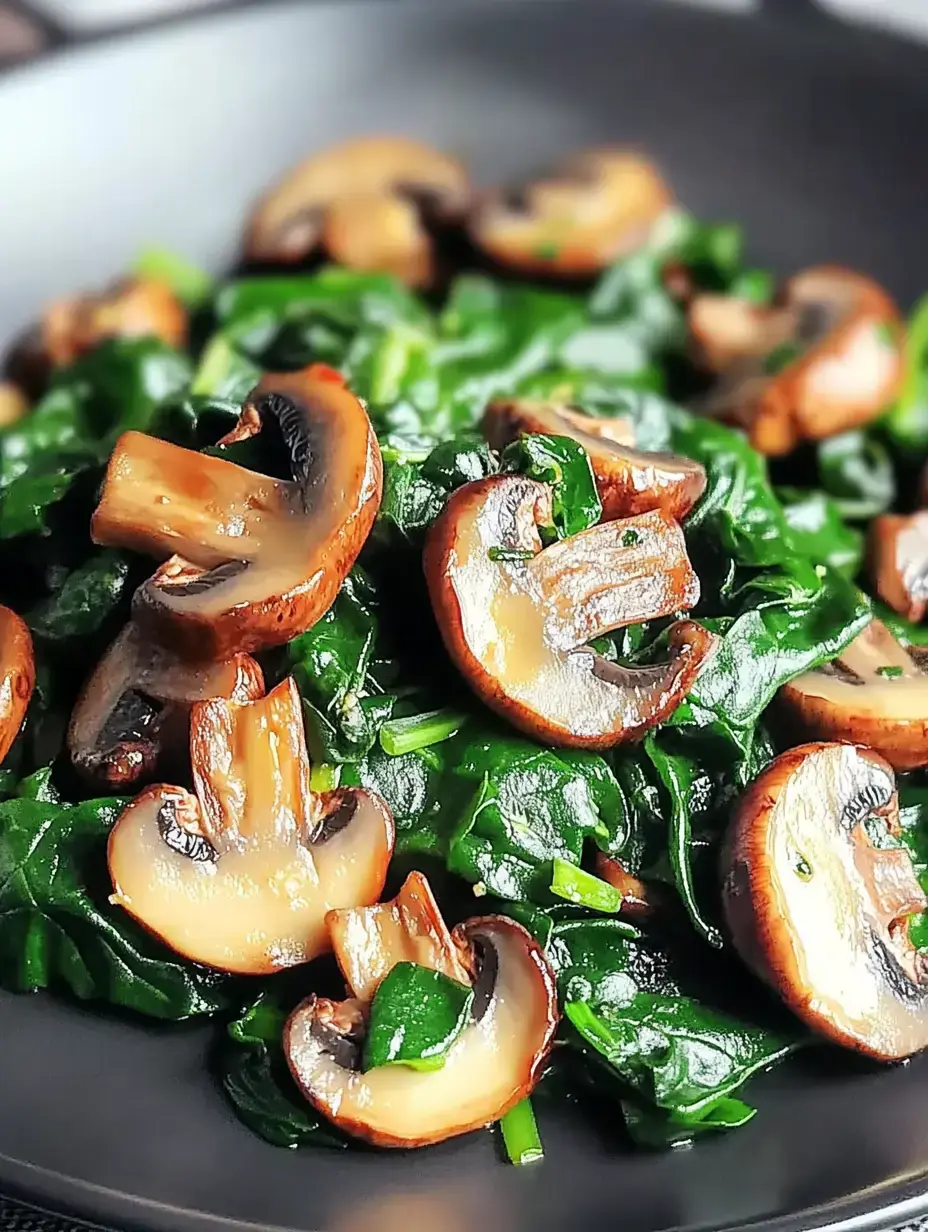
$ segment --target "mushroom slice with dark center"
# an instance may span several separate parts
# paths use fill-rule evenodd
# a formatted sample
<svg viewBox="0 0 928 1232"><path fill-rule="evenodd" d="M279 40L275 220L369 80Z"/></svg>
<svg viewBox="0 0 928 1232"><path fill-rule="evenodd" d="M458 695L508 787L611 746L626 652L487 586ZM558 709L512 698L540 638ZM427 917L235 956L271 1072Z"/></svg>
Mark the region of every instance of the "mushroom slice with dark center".
<svg viewBox="0 0 928 1232"><path fill-rule="evenodd" d="M722 375L706 399L703 409L744 427L756 449L770 456L785 454L805 440L819 440L867 423L883 411L895 395L903 372L902 331L898 309L874 281L838 266L818 266L802 272L786 283L781 302L768 308L718 296L696 296L690 307L688 323L697 349L708 366Z"/></svg>
<svg viewBox="0 0 928 1232"><path fill-rule="evenodd" d="M187 340L187 313L169 285L155 279L135 278L122 281L100 294L80 296L56 302L47 309L41 322L39 347L52 367L67 365L105 340L115 338L156 337L171 346L182 348Z"/></svg>
<svg viewBox="0 0 928 1232"><path fill-rule="evenodd" d="M655 224L671 204L671 193L651 162L627 150L600 148L575 155L556 168L552 175L525 186L516 199L501 193L489 195L473 212L469 226L474 242L496 262L524 272L578 277L594 275L612 262L646 244Z"/></svg>
<svg viewBox="0 0 928 1232"><path fill-rule="evenodd" d="M882 622L875 620L832 662L796 678L779 690L778 706L792 734L807 739L845 740L870 746L900 772L928 765L928 677L922 665L924 652L904 649Z"/></svg>
<svg viewBox="0 0 928 1232"><path fill-rule="evenodd" d="M25 622L9 608L0 606L0 724L0 764L5 759L23 723L35 684L35 662L31 636Z"/></svg>
<svg viewBox="0 0 928 1232"><path fill-rule="evenodd" d="M108 856L115 901L180 955L223 970L247 974L264 974L309 961L330 947L324 916L332 909L376 902L382 890L393 846L394 831L390 811L380 797L356 787L312 794L299 694L291 677L262 699L242 705L221 698L193 704L189 739L196 794L165 784L148 789L127 807L110 833Z"/></svg>
<svg viewBox="0 0 928 1232"><path fill-rule="evenodd" d="M250 656L240 653L222 661L185 661L145 638L131 622L107 651L87 683L73 711L68 732L68 748L75 767L85 777L112 790L123 790L154 773L164 752L187 743L189 713L192 702L220 696L241 703L261 697L264 691L262 670Z"/></svg>
<svg viewBox="0 0 928 1232"><path fill-rule="evenodd" d="M603 508L603 520L612 520L661 509L671 518L681 519L688 513L704 491L706 482L705 470L699 463L671 453L645 452L616 442L600 430L597 418L566 407L526 399L496 401L487 408L483 423L484 435L494 448L500 449L518 436L534 433L567 436L583 446L590 459Z"/></svg>
<svg viewBox="0 0 928 1232"><path fill-rule="evenodd" d="M453 945L465 956L465 968L475 971L472 1018L448 1050L441 1068L427 1073L399 1064L360 1072L360 1056L365 1030L365 1003L359 1000L336 1003L313 996L295 1009L284 1030L284 1049L294 1078L310 1102L341 1129L380 1147L411 1147L431 1144L491 1124L531 1092L540 1076L558 1020L555 978L543 950L524 928L508 918L493 916L471 919L452 932Z"/></svg>
<svg viewBox="0 0 928 1232"><path fill-rule="evenodd" d="M659 511L596 526L542 550L538 526L551 523L551 488L515 474L467 483L453 494L427 536L423 561L433 609L448 652L476 694L512 723L539 739L556 744L603 749L634 737L667 718L688 690L713 643L712 635L690 621L680 621L671 629L669 662L632 669L608 661L587 645L600 635L625 625L672 614L695 605L700 591L678 524Z"/></svg>
<svg viewBox="0 0 928 1232"><path fill-rule="evenodd" d="M245 257L256 262L292 263L304 260L323 247L333 259L352 268L393 273L416 286L432 281L433 263L428 226L451 223L463 216L471 195L466 171L458 162L424 144L404 138L368 137L343 143L307 159L293 169L265 195L252 216L245 238Z"/></svg>
<svg viewBox="0 0 928 1232"><path fill-rule="evenodd" d="M188 656L214 659L283 643L308 628L328 609L369 534L380 502L383 476L380 451L364 407L331 369L316 364L299 373L268 375L246 399L238 425L224 440L243 440L276 424L290 458L291 482L262 476L219 458L205 456L132 431L121 436L108 467L103 492L90 529L96 542L170 558L136 593L134 610L137 621Z"/></svg>
<svg viewBox="0 0 928 1232"><path fill-rule="evenodd" d="M355 907L330 912L326 920L335 956L352 996L368 1003L380 983L397 962L411 962L438 971L461 983L470 984L471 977L442 917L427 880L420 872L410 873L394 900L369 907Z"/></svg>
<svg viewBox="0 0 928 1232"><path fill-rule="evenodd" d="M928 602L928 511L921 511L910 515L885 514L875 518L870 527L869 548L869 566L878 595L892 608L911 621L919 622L924 618Z"/></svg>
<svg viewBox="0 0 928 1232"><path fill-rule="evenodd" d="M908 935L908 917L928 906L906 850L892 839L898 831L898 804L892 768L876 752L852 745L817 743L799 746L781 755L758 777L743 796L731 828L724 857L723 903L733 941L744 959L810 1027L842 1045L885 1060L903 1058L928 1046L928 971Z"/></svg>

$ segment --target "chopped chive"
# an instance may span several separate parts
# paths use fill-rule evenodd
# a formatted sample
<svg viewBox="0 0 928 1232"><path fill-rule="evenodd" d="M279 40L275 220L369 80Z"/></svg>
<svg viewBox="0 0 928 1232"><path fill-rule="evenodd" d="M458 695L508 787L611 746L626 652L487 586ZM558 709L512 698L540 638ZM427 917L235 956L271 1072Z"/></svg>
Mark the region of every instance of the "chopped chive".
<svg viewBox="0 0 928 1232"><path fill-rule="evenodd" d="M180 300L191 308L197 306L210 297L214 282L208 273L185 258L164 248L150 247L142 251L135 260L134 271L139 277L153 279L167 284Z"/></svg>
<svg viewBox="0 0 928 1232"><path fill-rule="evenodd" d="M622 903L622 896L618 890L607 882L585 871L569 861L556 857L553 861L553 869L550 887L552 893L572 903L602 912L612 914L618 911Z"/></svg>
<svg viewBox="0 0 928 1232"><path fill-rule="evenodd" d="M542 1160L544 1153L530 1098L525 1097L500 1119L500 1125L508 1157L514 1165L520 1166Z"/></svg>
<svg viewBox="0 0 928 1232"><path fill-rule="evenodd" d="M342 767L337 764L318 762L312 767L310 779L310 790L315 793L322 793L334 790L339 785Z"/></svg>
<svg viewBox="0 0 928 1232"><path fill-rule="evenodd" d="M529 549L503 547L501 546L491 546L488 551L489 559L496 562L517 562L532 559L534 553Z"/></svg>
<svg viewBox="0 0 928 1232"><path fill-rule="evenodd" d="M775 287L773 276L767 271L760 269L750 269L744 271L736 278L731 287L729 294L734 297L746 299L755 304L765 305L770 303L774 295Z"/></svg>
<svg viewBox="0 0 928 1232"><path fill-rule="evenodd" d="M222 385L235 361L235 353L229 341L221 335L216 334L208 343L201 357L191 385L191 394L208 396L213 394Z"/></svg>
<svg viewBox="0 0 928 1232"><path fill-rule="evenodd" d="M391 756L397 756L433 745L451 737L458 732L466 720L466 716L460 712L448 709L439 709L389 721L380 730L380 742L384 751Z"/></svg>
<svg viewBox="0 0 928 1232"><path fill-rule="evenodd" d="M633 529L627 529L622 535L621 541L622 546L629 547L636 545L639 539L639 535L637 531Z"/></svg>
<svg viewBox="0 0 928 1232"><path fill-rule="evenodd" d="M876 674L885 678L897 678L903 676L903 671L902 667L894 665L884 665L876 668Z"/></svg>

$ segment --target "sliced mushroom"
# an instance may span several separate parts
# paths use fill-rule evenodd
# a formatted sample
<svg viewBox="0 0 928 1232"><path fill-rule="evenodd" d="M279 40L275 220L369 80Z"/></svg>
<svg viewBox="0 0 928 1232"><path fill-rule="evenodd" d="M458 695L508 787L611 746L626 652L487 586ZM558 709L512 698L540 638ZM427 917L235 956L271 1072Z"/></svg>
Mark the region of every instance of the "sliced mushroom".
<svg viewBox="0 0 928 1232"><path fill-rule="evenodd" d="M468 483L455 492L428 533L423 563L433 608L447 651L481 700L529 734L550 743L602 749L636 737L667 718L687 692L713 643L713 637L694 622L680 621L670 630L670 661L632 669L607 661L586 644L608 631L689 608L698 600L699 582L690 565L680 527L660 511L598 525L542 550L538 526L551 523L551 491L547 486L514 474Z"/></svg>
<svg viewBox="0 0 928 1232"><path fill-rule="evenodd" d="M264 974L309 961L330 948L325 914L332 909L376 902L382 890L393 846L394 831L390 811L380 797L356 787L315 795L311 793L300 697L291 677L264 698L243 705L220 698L193 704L189 740L196 794L165 784L147 789L126 808L111 831L107 857L114 890L113 900L179 954L231 973Z"/></svg>
<svg viewBox="0 0 928 1232"><path fill-rule="evenodd" d="M359 907L329 912L327 921L335 957L353 997L369 1003L380 983L397 962L411 962L438 971L461 983L469 984L471 979L442 917L427 880L421 873L414 871L407 878L396 897L391 901L370 907Z"/></svg>
<svg viewBox="0 0 928 1232"><path fill-rule="evenodd" d="M567 436L583 446L590 458L603 508L603 520L612 520L661 509L671 518L681 519L688 513L704 491L706 482L705 470L698 462L669 453L647 452L628 447L625 442L617 443L599 427L604 421L566 407L525 399L495 401L487 408L483 423L484 435L494 448L500 449L518 436L534 433Z"/></svg>
<svg viewBox="0 0 928 1232"><path fill-rule="evenodd" d="M813 743L794 748L776 758L744 794L731 828L724 858L723 903L732 938L743 958L812 1029L845 1046L886 1061L905 1057L928 1046L928 967L908 936L908 917L928 907L906 849L890 842L899 830L898 804L892 768L874 751L848 744Z"/></svg>
<svg viewBox="0 0 928 1232"><path fill-rule="evenodd" d="M0 380L0 429L9 427L17 422L25 416L29 408L28 399L21 389L14 383Z"/></svg>
<svg viewBox="0 0 928 1232"><path fill-rule="evenodd" d="M628 872L620 860L599 851L596 855L595 864L597 876L611 885L622 895L621 913L636 918L649 916L657 908L663 905L664 897L659 886L650 885Z"/></svg>
<svg viewBox="0 0 928 1232"><path fill-rule="evenodd" d="M187 662L145 638L134 623L129 623L105 654L87 683L73 711L68 732L68 747L73 764L86 779L114 790L124 790L154 773L166 751L187 741L190 705L196 701L222 696L242 704L263 696L264 684L260 667L249 655L240 653L221 661Z"/></svg>
<svg viewBox="0 0 928 1232"><path fill-rule="evenodd" d="M79 296L59 301L47 308L41 323L40 349L52 367L67 365L105 340L115 338L157 337L169 345L180 348L187 343L187 313L169 285L153 279L132 278L122 281L100 294Z"/></svg>
<svg viewBox="0 0 928 1232"><path fill-rule="evenodd" d="M466 966L475 972L472 1019L447 1052L442 1068L426 1073L401 1065L380 1067L363 1073L359 1067L365 1027L365 1003L356 999L338 1003L313 996L296 1008L284 1030L284 1048L292 1074L308 1100L324 1115L347 1132L380 1147L408 1147L428 1145L491 1124L532 1091L541 1073L558 1020L555 978L543 950L524 928L505 917L489 916L470 920L454 929L453 943L466 958Z"/></svg>
<svg viewBox="0 0 928 1232"><path fill-rule="evenodd" d="M382 480L381 452L364 408L332 370L316 364L299 373L268 375L246 399L238 424L224 441L243 440L277 425L290 458L293 481L282 481L130 431L121 436L108 466L103 492L90 528L94 541L170 559L135 593L135 618L191 657L216 658L284 643L309 627L328 609L369 534L380 503Z"/></svg>
<svg viewBox="0 0 928 1232"><path fill-rule="evenodd" d="M647 160L628 150L601 148L574 155L558 166L550 176L530 184L517 194L493 193L478 205L471 217L470 232L475 243L499 264L527 273L564 275L569 277L590 276L647 243L655 224L671 203L671 193L655 167Z"/></svg>
<svg viewBox="0 0 928 1232"><path fill-rule="evenodd" d="M869 422L884 410L896 394L903 373L902 330L898 309L874 281L838 266L818 266L802 272L786 283L781 303L766 308L741 300L709 295L696 296L689 309L690 330L703 360L722 377L705 402L705 410L744 427L754 447L771 457L787 453L804 440L823 439Z"/></svg>
<svg viewBox="0 0 928 1232"><path fill-rule="evenodd" d="M9 608L0 606L0 653L2 660L0 667L0 764L5 759L23 723L35 684L35 664L32 640L25 622Z"/></svg>
<svg viewBox="0 0 928 1232"><path fill-rule="evenodd" d="M922 620L928 607L928 511L922 511L909 515L886 514L876 517L871 524L869 542L869 566L879 597L897 612L916 623Z"/></svg>
<svg viewBox="0 0 928 1232"><path fill-rule="evenodd" d="M349 141L311 157L290 171L260 202L249 223L245 241L246 258L260 262L290 263L303 261L322 247L334 261L355 269L393 273L417 287L431 282L434 274L432 243L426 224L446 224L463 216L470 196L467 174L458 162L419 142L397 137L370 137Z"/></svg>
<svg viewBox="0 0 928 1232"><path fill-rule="evenodd" d="M832 662L796 678L780 690L778 705L789 727L790 735L805 739L842 740L868 745L900 772L928 765L928 676L923 668L925 651L903 648L882 622L875 620Z"/></svg>

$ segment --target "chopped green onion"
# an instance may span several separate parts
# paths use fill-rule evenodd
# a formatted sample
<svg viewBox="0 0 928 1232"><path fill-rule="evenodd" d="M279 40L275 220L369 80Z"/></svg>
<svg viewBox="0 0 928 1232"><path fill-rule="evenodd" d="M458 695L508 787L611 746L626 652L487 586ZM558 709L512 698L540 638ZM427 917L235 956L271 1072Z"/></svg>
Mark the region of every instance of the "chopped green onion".
<svg viewBox="0 0 928 1232"><path fill-rule="evenodd" d="M541 1160L544 1156L543 1148L537 1126L530 1098L525 1097L500 1119L500 1125L508 1157L514 1165L520 1166Z"/></svg>
<svg viewBox="0 0 928 1232"><path fill-rule="evenodd" d="M466 721L466 714L448 709L440 709L389 721L380 730L380 742L384 751L391 756L397 756L430 746L445 740L456 734Z"/></svg>
<svg viewBox="0 0 928 1232"><path fill-rule="evenodd" d="M569 861L556 857L553 861L553 869L550 887L552 893L572 903L602 912L612 914L618 911L622 903L622 895L617 889L607 882L585 871Z"/></svg>
<svg viewBox="0 0 928 1232"><path fill-rule="evenodd" d="M894 665L884 665L877 668L877 675L886 678L897 678L903 676L903 671L902 667Z"/></svg>
<svg viewBox="0 0 928 1232"><path fill-rule="evenodd" d="M621 542L623 546L628 547L636 545L639 539L639 535L637 531L633 529L627 529L622 535Z"/></svg>
<svg viewBox="0 0 928 1232"><path fill-rule="evenodd" d="M210 340L202 354L191 385L191 393L195 395L212 396L222 387L235 363L236 355L231 343L222 335L218 334Z"/></svg>
<svg viewBox="0 0 928 1232"><path fill-rule="evenodd" d="M322 793L334 790L339 785L342 767L337 764L322 762L318 762L312 767L310 779L310 790L315 793Z"/></svg>
<svg viewBox="0 0 928 1232"><path fill-rule="evenodd" d="M180 300L189 307L196 307L212 295L213 280L208 273L185 258L164 248L152 247L143 250L135 260L134 271L139 277L153 279L167 284Z"/></svg>
<svg viewBox="0 0 928 1232"><path fill-rule="evenodd" d="M530 549L502 547L503 546L491 546L488 551L489 560L496 562L522 562L533 558L534 554Z"/></svg>
<svg viewBox="0 0 928 1232"><path fill-rule="evenodd" d="M771 303L775 290L775 285L773 277L768 271L760 269L750 269L744 271L736 277L729 291L731 296L748 300L754 304L765 305Z"/></svg>

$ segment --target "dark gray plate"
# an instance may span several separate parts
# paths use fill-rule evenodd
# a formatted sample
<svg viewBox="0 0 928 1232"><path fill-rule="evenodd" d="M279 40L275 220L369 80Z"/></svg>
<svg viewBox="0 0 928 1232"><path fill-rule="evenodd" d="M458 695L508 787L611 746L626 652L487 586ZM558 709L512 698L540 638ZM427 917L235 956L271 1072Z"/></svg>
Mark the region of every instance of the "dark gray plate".
<svg viewBox="0 0 928 1232"><path fill-rule="evenodd" d="M659 155L683 198L698 212L745 220L756 258L783 269L819 259L853 262L881 277L907 302L927 286L928 53L880 35L844 30L812 15L803 0L784 0L762 15L717 13L671 4L497 0L473 3L356 0L336 5L268 5L157 30L17 72L0 85L0 340L12 333L48 295L107 278L149 240L165 242L217 265L232 255L244 206L275 172L315 145L358 131L403 129L462 152L486 178L523 171L555 152L602 139L635 140ZM491 1135L479 1135L419 1154L291 1154L268 1147L236 1123L205 1070L209 1033L130 1026L42 998L0 998L0 1188L118 1225L201 1230L244 1225L353 1232L509 1230L806 1227L852 1220L857 1228L901 1221L928 1206L928 1082L928 1059L905 1069L818 1068L810 1062L755 1084L761 1113L747 1129L685 1153L635 1157L569 1107L543 1119L547 1162L523 1172L500 1165Z"/></svg>

